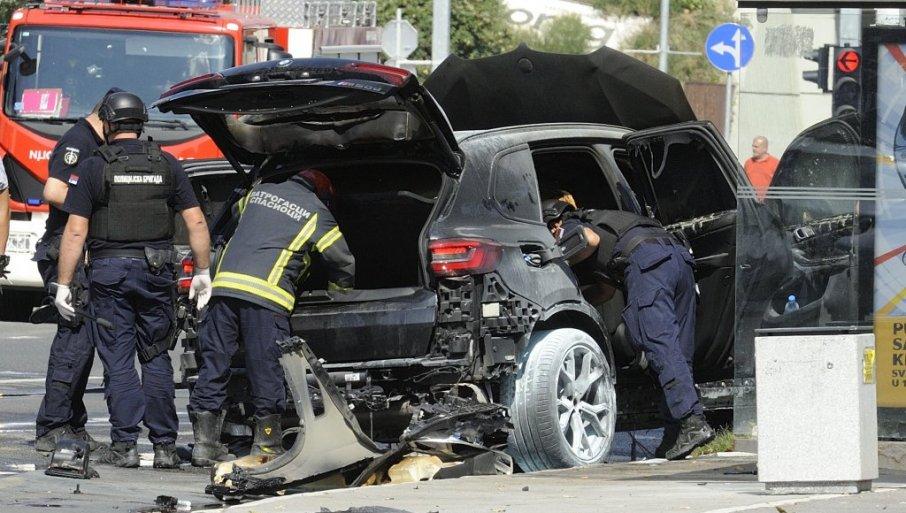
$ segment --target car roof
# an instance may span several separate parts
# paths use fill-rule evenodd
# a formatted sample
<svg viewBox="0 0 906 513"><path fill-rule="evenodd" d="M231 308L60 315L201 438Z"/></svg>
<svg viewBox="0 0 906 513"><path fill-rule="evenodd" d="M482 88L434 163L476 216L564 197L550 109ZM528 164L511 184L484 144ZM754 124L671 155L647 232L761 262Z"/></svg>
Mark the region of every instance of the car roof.
<svg viewBox="0 0 906 513"><path fill-rule="evenodd" d="M462 144L492 136L527 134L535 133L539 137L532 137L529 139L564 138L574 137L579 138L592 136L598 138L619 139L634 130L624 127L589 123L545 123L502 127L485 130L478 130L456 131L455 136L458 142ZM551 132L559 132L555 134Z"/></svg>

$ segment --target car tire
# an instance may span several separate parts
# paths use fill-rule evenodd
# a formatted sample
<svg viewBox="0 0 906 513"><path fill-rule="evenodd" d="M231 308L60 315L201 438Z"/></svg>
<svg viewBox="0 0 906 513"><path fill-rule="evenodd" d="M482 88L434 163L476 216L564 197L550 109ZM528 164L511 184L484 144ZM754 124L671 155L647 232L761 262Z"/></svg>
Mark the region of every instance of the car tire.
<svg viewBox="0 0 906 513"><path fill-rule="evenodd" d="M518 371L504 382L501 390L502 400L509 406L514 428L508 439L508 451L522 470L527 472L558 468L566 468L600 463L609 455L615 430L616 414L616 402L614 381L610 365L597 342L585 332L570 327L533 333L529 344L521 356Z"/></svg>

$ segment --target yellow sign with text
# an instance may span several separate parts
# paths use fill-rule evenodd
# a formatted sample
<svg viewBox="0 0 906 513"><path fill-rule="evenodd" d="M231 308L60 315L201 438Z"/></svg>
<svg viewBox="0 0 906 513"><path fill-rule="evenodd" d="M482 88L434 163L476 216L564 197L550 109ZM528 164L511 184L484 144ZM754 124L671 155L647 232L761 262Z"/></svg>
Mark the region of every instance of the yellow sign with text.
<svg viewBox="0 0 906 513"><path fill-rule="evenodd" d="M874 324L877 367L877 398L878 406L885 407L906 407L906 317L876 316Z"/></svg>

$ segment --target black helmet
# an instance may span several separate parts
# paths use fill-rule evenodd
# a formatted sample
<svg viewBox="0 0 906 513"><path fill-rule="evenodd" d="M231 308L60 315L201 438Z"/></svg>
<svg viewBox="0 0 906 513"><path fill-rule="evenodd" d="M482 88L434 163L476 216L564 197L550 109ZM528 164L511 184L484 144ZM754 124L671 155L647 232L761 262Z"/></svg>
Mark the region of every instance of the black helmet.
<svg viewBox="0 0 906 513"><path fill-rule="evenodd" d="M542 215L545 223L549 223L560 218L566 213L576 210L569 203L556 199L542 201Z"/></svg>
<svg viewBox="0 0 906 513"><path fill-rule="evenodd" d="M138 96L128 92L115 92L106 96L98 112L98 118L111 124L123 124L127 123L140 125L148 120L147 111L143 102Z"/></svg>

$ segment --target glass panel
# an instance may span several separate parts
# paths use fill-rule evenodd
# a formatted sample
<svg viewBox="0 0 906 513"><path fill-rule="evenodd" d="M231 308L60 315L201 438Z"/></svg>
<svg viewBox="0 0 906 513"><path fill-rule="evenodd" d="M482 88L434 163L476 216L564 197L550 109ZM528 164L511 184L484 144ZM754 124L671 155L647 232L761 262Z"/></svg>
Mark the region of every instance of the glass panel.
<svg viewBox="0 0 906 513"><path fill-rule="evenodd" d="M833 9L809 10L769 9L766 19L752 10L741 10L741 23L751 30L756 52L749 65L735 77L738 103L729 141L743 162L751 184L738 188L737 199L735 379L740 391L735 397L734 430L743 435L756 432L754 338L760 334L852 331L869 332L881 325L881 295L892 314L899 309L900 292L906 287L906 266L897 255L881 266L877 257L896 249L906 241L906 205L900 206L905 196L894 158L899 123L906 105L902 66L890 73L890 92L874 88L867 76L874 73L866 64L850 75L836 65L844 51L864 52L874 14L867 10L861 15ZM879 405L883 405L883 381L892 379L889 353L885 362L882 337L877 338ZM875 105L879 118L885 112L885 121L878 120L877 154L871 129ZM887 279L876 273L886 268L893 274ZM886 71L878 69L879 87ZM892 334L898 323L884 325ZM880 435L886 435L881 413ZM900 410L893 417L904 419Z"/></svg>
<svg viewBox="0 0 906 513"><path fill-rule="evenodd" d="M525 146L509 152L499 157L493 165L493 194L499 210L506 216L515 220L542 223L538 185L532 160L532 155L529 148Z"/></svg>
<svg viewBox="0 0 906 513"><path fill-rule="evenodd" d="M13 40L24 47L23 55L11 63L5 105L7 114L19 118L79 118L89 114L96 103L109 88L114 86L138 94L148 106L174 84L192 77L225 69L233 65L232 41L227 36L154 32L38 27L20 27ZM152 112L152 119L180 119L188 124L192 122L189 117Z"/></svg>

